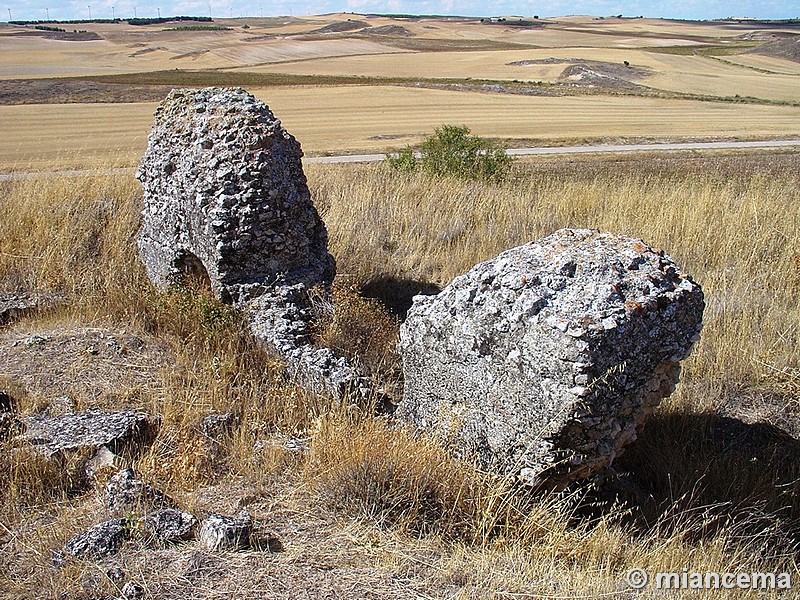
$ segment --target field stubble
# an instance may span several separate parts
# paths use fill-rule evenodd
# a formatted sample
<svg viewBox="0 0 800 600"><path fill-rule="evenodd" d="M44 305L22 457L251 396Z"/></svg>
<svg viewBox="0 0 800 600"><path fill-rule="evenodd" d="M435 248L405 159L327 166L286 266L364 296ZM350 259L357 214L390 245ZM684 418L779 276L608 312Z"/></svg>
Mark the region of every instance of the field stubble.
<svg viewBox="0 0 800 600"><path fill-rule="evenodd" d="M799 108L793 107L695 101L628 96L611 99L603 96L540 97L393 86L361 86L335 85L318 87L294 86L252 89L252 93L267 103L289 131L302 141L306 155L383 151L419 142L444 122L467 126L477 135L502 139L525 138L548 145L570 140L622 139L699 140L725 138L752 139L790 138L800 134ZM112 161L117 166L133 166L143 153L155 103L0 106L0 122L7 124L0 145L0 170L36 170L105 165Z"/></svg>
<svg viewBox="0 0 800 600"><path fill-rule="evenodd" d="M420 593L475 598L534 593L573 597L620 593L624 571L635 566L657 571L791 570L798 544L798 441L761 421L797 424L800 351L800 176L796 152L707 158L520 161L507 184L497 185L398 175L381 166L309 166L309 184L327 227L340 274L335 312L322 334L355 356L370 356L373 372L389 378L397 320L378 304L356 292L364 290L400 311L412 292L443 285L475 263L561 227L590 227L639 237L666 250L703 285L708 303L702 340L686 364L679 391L661 407L637 443L616 463L646 494L641 506L613 506L582 490L555 497L529 498L505 482L449 458L439 449L371 418L369 410L356 410L304 392L283 378L281 366L249 340L237 315L195 290L160 296L151 289L135 249L142 195L134 179L99 176L0 181L0 288L62 291L69 304L16 325L21 330L108 323L161 340L176 358L160 372L162 385L130 397L128 401L163 415L160 437L136 465L152 480L189 505L200 507L209 495L232 499L250 489L266 505L328 523L317 532L343 540L335 549L286 529L286 543L297 547L272 562L275 569L335 560L345 546L355 570L340 572L344 580L392 574ZM49 565L49 553L97 511L93 493L69 498L76 481L38 461L25 461L3 448L1 521L14 534L2 537L0 583L16 597L55 596L57 590L77 590L97 568L84 562L58 572ZM265 582L238 557L221 558L239 574L196 589L210 598L223 589L256 599ZM213 410L232 410L245 418L220 447L210 447L193 429L197 418ZM157 555L133 543L121 555L155 593L177 583L145 567ZM253 444L268 435L310 435L312 451L302 458L276 448L254 455ZM10 382L26 413L45 402ZM360 520L335 526L341 511ZM174 565L190 551L170 550ZM373 347L372 331L379 331L382 349ZM263 518L279 523L280 516L265 510ZM746 399L756 412L741 412Z"/></svg>

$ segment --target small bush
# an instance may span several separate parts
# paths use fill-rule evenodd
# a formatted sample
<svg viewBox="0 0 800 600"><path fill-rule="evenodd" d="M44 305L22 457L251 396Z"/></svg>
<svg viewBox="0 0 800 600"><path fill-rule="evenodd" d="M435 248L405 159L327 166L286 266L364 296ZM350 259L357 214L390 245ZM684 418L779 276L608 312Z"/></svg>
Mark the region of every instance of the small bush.
<svg viewBox="0 0 800 600"><path fill-rule="evenodd" d="M470 130L464 126L445 125L435 130L434 134L422 143L419 160L410 148L406 148L396 155L386 157L390 167L405 172L412 172L420 169L436 177L449 176L471 180L500 181L506 178L514 159L507 155L505 150L480 137L470 135Z"/></svg>

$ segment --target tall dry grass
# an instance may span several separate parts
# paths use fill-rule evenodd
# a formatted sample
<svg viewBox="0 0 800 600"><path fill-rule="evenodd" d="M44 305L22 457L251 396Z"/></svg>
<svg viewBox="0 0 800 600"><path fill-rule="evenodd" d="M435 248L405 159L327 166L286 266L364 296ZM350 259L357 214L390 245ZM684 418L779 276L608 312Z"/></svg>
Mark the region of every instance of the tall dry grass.
<svg viewBox="0 0 800 600"><path fill-rule="evenodd" d="M310 186L329 231L342 285L337 286L333 312L320 322L319 337L360 362L388 387L396 385L397 359L392 350L398 322L357 292L363 289L401 315L413 292L441 287L479 261L563 227L590 227L639 237L665 250L703 285L707 301L703 339L685 366L682 384L651 421L638 442L616 463L628 503L620 504L593 488L577 488L559 496L532 498L512 485L452 459L442 449L373 418L370 411L309 394L284 378L281 365L249 339L239 316L195 289L160 296L151 289L135 250L141 195L135 180L102 175L0 182L0 290L52 290L66 294L67 305L27 320L21 327L119 324L167 344L176 359L160 373L162 386L139 400L142 407L162 415L161 431L153 447L134 465L167 491L177 495L232 474L257 481L277 475L334 507L398 532L413 553L417 536L441 538L447 549L425 585L461 588L463 597L489 597L495 592L580 597L619 593L625 569L721 571L795 569L800 471L799 442L769 425L750 422L780 414L786 429L797 425L800 308L800 170L796 154L707 158L600 160L519 163L509 182L499 185L398 175L381 166L315 166L308 170ZM0 520L10 526L29 518L31 507L74 502L75 480L5 450L0 456ZM278 449L257 456L253 447L261 439L298 433L312 436L312 449L305 458L291 458ZM220 443L210 443L197 433L197 419L213 411L238 414L240 424ZM31 545L43 552L61 535L52 531ZM42 403L22 394L21 411L29 412ZM15 573L36 572L17 560Z"/></svg>
<svg viewBox="0 0 800 600"><path fill-rule="evenodd" d="M511 181L499 186L451 179L434 181L422 175L400 176L382 166L315 167L308 176L330 233L330 245L342 271L388 302L431 285L442 286L477 262L563 227L586 227L635 236L664 249L703 285L707 302L702 340L684 366L683 382L645 430L640 441L616 463L626 485L641 485L630 513L623 515L607 505L587 510L600 526L587 529L578 543L580 528L548 535L531 535L526 518L507 521L498 553L537 548L536 565L566 538L577 545L579 573L595 572L590 589L606 586L618 566L645 564L662 569L691 563L713 571L758 564L789 565L798 543L800 461L798 442L770 424L771 420L797 433L800 295L800 172L796 154L783 156L658 159L519 164ZM326 461L335 477L323 483L324 490L352 501L352 482L371 472L372 481L384 479L383 496L363 485L359 502L368 504L367 514L384 516L395 509L397 491L391 485L393 469L407 474L409 464L432 468L431 460L394 455L392 449L404 443L388 430L370 453L357 443L365 433L342 425L338 438L351 444ZM472 535L484 530L487 514L499 518L495 508L457 494L458 500L443 500L467 484L452 482L453 467L439 466L439 472L409 486L415 492L404 500L411 515L431 506L431 488L437 502L469 513ZM603 500L590 494L584 500L558 504L561 516ZM499 492L494 497L502 506L517 499ZM445 525L454 515L443 510L437 519ZM563 566L559 553L544 564ZM389 472L375 474L375 457ZM599 547L593 560L583 550ZM492 489L485 480L476 489Z"/></svg>
<svg viewBox="0 0 800 600"><path fill-rule="evenodd" d="M309 170L310 181L330 234L330 245L340 270L363 282L391 278L413 285L418 282L446 285L453 277L504 250L541 237L563 227L591 228L638 237L667 252L702 285L708 299L702 343L686 366L691 378L708 377L729 383L771 379L797 366L800 356L800 187L797 155L775 157L771 172L754 171L746 157L663 163L654 158L611 162L581 161L545 169L534 163L518 164L514 179L501 186L450 179L434 181L423 175L401 176L381 166L317 166Z"/></svg>

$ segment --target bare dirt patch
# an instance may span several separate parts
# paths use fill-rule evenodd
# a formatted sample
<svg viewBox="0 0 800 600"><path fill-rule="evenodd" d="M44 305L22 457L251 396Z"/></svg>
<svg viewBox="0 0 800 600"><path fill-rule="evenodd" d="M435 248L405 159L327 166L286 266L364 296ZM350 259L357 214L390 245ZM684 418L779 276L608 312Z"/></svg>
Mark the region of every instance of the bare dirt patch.
<svg viewBox="0 0 800 600"><path fill-rule="evenodd" d="M750 51L752 53L788 60L796 62L800 62L800 35L793 35L784 39L778 39L774 41L768 42Z"/></svg>
<svg viewBox="0 0 800 600"><path fill-rule="evenodd" d="M98 327L70 327L63 326L33 331L16 329L0 333L0 377L21 388L31 396L48 401L66 395L79 404L114 406L149 393L161 385L160 370L173 362L172 356L163 343L142 334L135 334L124 330Z"/></svg>
<svg viewBox="0 0 800 600"><path fill-rule="evenodd" d="M58 31L36 30L29 30L20 32L12 33L13 36L27 36L42 37L48 39L62 41L90 41L104 39L98 33L91 31L66 31L62 32Z"/></svg>
<svg viewBox="0 0 800 600"><path fill-rule="evenodd" d="M361 32L367 35L382 36L405 37L412 37L416 35L405 27L397 25L386 25L382 26L372 27L364 30Z"/></svg>
<svg viewBox="0 0 800 600"><path fill-rule="evenodd" d="M487 39L450 39L428 38L402 38L398 37L381 40L384 44L401 49L420 52L447 52L462 51L466 52L514 50L538 48L535 46L526 44Z"/></svg>
<svg viewBox="0 0 800 600"><path fill-rule="evenodd" d="M555 64L578 65L605 75L627 80L644 78L652 75L652 70L646 67L641 67L604 61L584 60L571 58L567 59L561 58L546 58L544 59L536 59L516 61L507 63L510 66L524 66L540 64Z"/></svg>
<svg viewBox="0 0 800 600"><path fill-rule="evenodd" d="M347 21L336 22L308 32L308 34L316 34L337 33L355 31L370 27L370 24L365 21L348 19Z"/></svg>
<svg viewBox="0 0 800 600"><path fill-rule="evenodd" d="M5 542L5 549L11 558L7 566L9 590L17 599L39 598L43 585L57 589L69 598L110 597L128 580L145 587L150 598L184 598L213 599L227 595L244 600L267 598L278 600L314 600L347 598L412 600L450 595L457 588L443 576L447 567L447 555L434 540L408 541L374 527L345 519L320 506L316 497L283 483L253 485L234 478L178 497L198 515L204 516L211 512L232 515L245 508L253 518L257 537L270 541L243 552L209 553L195 541L162 548L137 540L126 543L118 554L95 563L70 564L65 570L54 567L50 559L52 551L87 524L104 517L99 503L91 493L73 507L38 515L18 526L18 534Z"/></svg>
<svg viewBox="0 0 800 600"><path fill-rule="evenodd" d="M0 105L46 104L155 102L162 100L172 88L171 86L132 85L60 79L17 79L13 80L0 80Z"/></svg>

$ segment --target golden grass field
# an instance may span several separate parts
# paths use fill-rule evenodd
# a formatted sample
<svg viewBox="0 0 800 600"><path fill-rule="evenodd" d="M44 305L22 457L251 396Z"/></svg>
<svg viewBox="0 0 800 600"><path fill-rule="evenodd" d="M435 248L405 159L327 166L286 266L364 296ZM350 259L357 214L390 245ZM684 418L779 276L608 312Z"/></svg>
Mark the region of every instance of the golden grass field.
<svg viewBox="0 0 800 600"><path fill-rule="evenodd" d="M43 177L0 183L0 287L11 289L62 289L68 305L3 329L2 344L40 332L60 340L90 327L136 335L160 350L147 383L107 383L102 360L83 353L57 355L48 367L79 377L66 387L81 408L127 404L163 415L158 441L134 466L192 511L236 512L243 505L278 534L286 549L276 554L254 552L206 558L191 544L159 550L135 540L101 565L81 561L59 571L50 565L50 551L102 516L96 483L83 495L67 497L72 471L56 471L27 454L0 452L0 520L6 533L0 534L0 597L47 598L116 591L104 570L119 566L157 598L263 597L266 589L277 599L327 593L383 598L628 597L623 574L633 566L656 571L788 571L795 581L798 537L800 312L800 186L796 152L754 155L560 159L517 163L508 181L500 185L399 175L382 166L314 165L307 170L312 193L330 232L330 247L338 262L337 315L322 334L329 344L360 360L389 386L397 366L394 345L397 323L379 304L353 292L362 288L388 300L405 285L444 284L476 262L560 227L595 227L640 237L665 249L703 285L708 303L702 340L685 366L681 384L615 466L650 494L641 505L621 506L577 494L533 498L446 456L441 450L373 419L371 413L306 394L284 379L280 366L248 339L235 316L201 297L156 295L148 282L134 246L142 193L130 176ZM23 415L45 408L56 391L33 377L23 386L11 355L0 362L0 380L17 395ZM247 416L222 446L209 446L193 425L201 415L228 409ZM293 433L311 437L312 452L300 457L282 450L253 454L255 441ZM719 589L703 597L738 598L742 594ZM200 579L191 566L202 559L205 573Z"/></svg>
<svg viewBox="0 0 800 600"><path fill-rule="evenodd" d="M656 20L574 17L533 21L522 27L469 19L407 19L353 15L329 15L323 17L217 20L230 31L170 31L169 25L130 26L125 23L80 25L98 39L69 41L53 34L0 23L0 126L5 133L0 140L0 169L43 169L107 164L134 165L144 146L157 92L110 101L99 92L74 93L70 90L106 84L118 89L143 83L146 90L156 71L163 90L212 77L215 82L243 85L269 104L310 155L386 151L421 142L439 124L450 122L469 126L477 135L542 144L605 140L661 139L665 140L787 138L800 136L800 64L777 51L754 55L754 49L787 39L791 26L755 27L747 23L697 23ZM598 74L597 80L564 79L563 71L578 63ZM279 86L264 79L274 74L286 78ZM19 92L34 79L40 88Z"/></svg>
<svg viewBox="0 0 800 600"><path fill-rule="evenodd" d="M85 599L120 595L111 568L144 586L147 599L290 598L494 599L696 598L695 592L634 592L625 584L626 571L787 572L800 583L800 150L528 158L515 163L507 181L490 183L399 173L385 165L307 165L309 188L327 227L338 270L332 310L318 325L320 340L358 363L394 395L402 385L396 343L401 309L414 292L443 286L477 262L563 227L590 227L637 237L666 251L703 286L707 304L701 341L683 367L682 381L615 466L624 487L620 504L593 487L534 497L505 480L455 460L440 448L374 418L374 407L358 407L309 393L288 378L282 365L249 337L239 315L195 289L158 295L148 280L135 247L143 194L131 172L109 169L135 166L144 149L156 99L173 85L235 82L267 102L308 154L379 152L418 143L443 123L466 124L478 135L516 143L560 144L589 141L797 138L800 134L800 63L786 57L786 43L761 55L750 51L797 33L788 25L571 17L520 27L461 19L398 19L332 14L324 17L218 20L233 31L164 31L167 26L81 25L101 39L61 41L0 23L0 170L36 171L0 182L0 291L58 291L67 303L0 327L0 389L12 392L22 416L38 414L64 393L81 409L127 406L162 415L158 438L143 456L129 461L143 476L196 514L248 512L282 541L283 550L206 554L194 542L157 549L137 535L115 557L54 568L51 551L103 517L101 490L107 473L83 479L80 458L55 466L9 440L0 440L0 599ZM107 359L85 340L111 335L139 338L145 348L132 360ZM200 417L227 410L243 416L227 438L212 444L196 428ZM560 80L564 69L576 63L611 79L605 84ZM311 450L301 455L269 442L291 436L307 439ZM47 336L56 350L38 357L24 341L33 334ZM741 591L716 589L702 598L742 598ZM502 83L513 92L529 86L537 95L490 91ZM573 60L512 66L508 62L552 59ZM793 598L766 590L758 598ZM50 173L75 167L94 172ZM651 74L626 78L629 68Z"/></svg>

